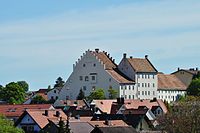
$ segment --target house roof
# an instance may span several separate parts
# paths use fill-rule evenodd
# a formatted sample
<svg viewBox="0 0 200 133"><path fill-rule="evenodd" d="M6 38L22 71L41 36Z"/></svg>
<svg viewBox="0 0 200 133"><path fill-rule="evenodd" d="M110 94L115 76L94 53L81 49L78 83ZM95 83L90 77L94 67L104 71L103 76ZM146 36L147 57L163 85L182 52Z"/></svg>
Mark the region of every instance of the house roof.
<svg viewBox="0 0 200 133"><path fill-rule="evenodd" d="M187 88L187 86L180 80L174 75L172 74L166 75L168 74L158 74L158 90L186 90Z"/></svg>
<svg viewBox="0 0 200 133"><path fill-rule="evenodd" d="M20 123L20 122L23 118L26 115L24 114L28 114L35 122L41 129L45 127L49 122L49 120L53 121L56 122L54 121L59 121L62 116L62 118L65 122L67 119L67 117L64 112L60 109L58 109L48 110L48 116L45 115L45 110L39 109L29 109L25 111L25 113L21 116L19 120L18 120L16 125ZM58 118L56 115L56 111L59 111L60 115Z"/></svg>
<svg viewBox="0 0 200 133"><path fill-rule="evenodd" d="M18 117L22 115L25 110L30 109L49 109L54 107L50 104L17 104L15 105L0 105L0 114L2 114L6 116L7 117Z"/></svg>
<svg viewBox="0 0 200 133"><path fill-rule="evenodd" d="M96 57L97 55L97 58L101 60L105 65L106 68L104 69L110 69L117 68L117 66L114 62L112 58L113 57L108 56L110 55L105 52L96 51L92 51L92 52Z"/></svg>
<svg viewBox="0 0 200 133"><path fill-rule="evenodd" d="M86 106L85 102L82 100L57 100L56 103L53 104L56 106L74 106L81 107Z"/></svg>
<svg viewBox="0 0 200 133"><path fill-rule="evenodd" d="M106 70L118 83L122 83L127 84L125 83L129 84L133 84L135 82L133 81L125 76L126 75L121 74L119 71L113 70Z"/></svg>
<svg viewBox="0 0 200 133"><path fill-rule="evenodd" d="M96 104L94 105L99 108L102 112L109 114L110 114L111 110L112 103L118 101L116 100L94 100L91 102Z"/></svg>
<svg viewBox="0 0 200 133"><path fill-rule="evenodd" d="M134 128L129 126L130 127L95 127L95 129L90 133L97 133L95 132L99 133L101 132L102 133L137 133L137 132Z"/></svg>
<svg viewBox="0 0 200 133"><path fill-rule="evenodd" d="M82 122L78 121L80 122L71 122L69 123L71 131L74 133L90 133L94 128L92 125L87 122Z"/></svg>
<svg viewBox="0 0 200 133"><path fill-rule="evenodd" d="M196 74L200 73L200 69L199 71L197 67L196 69L194 68L187 69L183 69L177 68L179 69L171 74L173 74L178 73L176 72L183 71L189 73L193 75L198 75Z"/></svg>
<svg viewBox="0 0 200 133"><path fill-rule="evenodd" d="M132 67L136 72L157 72L157 71L150 61L149 62L148 58L143 58L145 59L141 58L127 58L128 61Z"/></svg>
<svg viewBox="0 0 200 133"><path fill-rule="evenodd" d="M128 127L128 125L122 120L109 120L110 124L111 125L107 125L105 122L105 119L104 121L100 120L102 121L89 121L89 122L94 128L95 126L102 127Z"/></svg>
<svg viewBox="0 0 200 133"><path fill-rule="evenodd" d="M162 100L158 99L156 101L148 100L131 99L129 100L125 100L124 108L125 107L127 109L137 109L142 106L145 107L145 106L149 109L151 110L153 106L160 106L164 113L168 112L167 111L167 109L165 105Z"/></svg>

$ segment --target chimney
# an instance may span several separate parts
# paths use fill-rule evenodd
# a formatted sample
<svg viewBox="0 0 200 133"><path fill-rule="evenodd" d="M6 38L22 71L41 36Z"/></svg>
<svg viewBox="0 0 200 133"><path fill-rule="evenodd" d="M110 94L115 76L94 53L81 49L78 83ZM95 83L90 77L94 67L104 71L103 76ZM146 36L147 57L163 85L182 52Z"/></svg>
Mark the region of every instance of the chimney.
<svg viewBox="0 0 200 133"><path fill-rule="evenodd" d="M60 112L58 111L56 111L56 117L60 117Z"/></svg>
<svg viewBox="0 0 200 133"><path fill-rule="evenodd" d="M123 56L123 58L126 58L126 55L128 54L124 53Z"/></svg>
<svg viewBox="0 0 200 133"><path fill-rule="evenodd" d="M111 126L111 121L107 119L105 121L105 125Z"/></svg>
<svg viewBox="0 0 200 133"><path fill-rule="evenodd" d="M113 63L115 63L115 59L113 59Z"/></svg>
<svg viewBox="0 0 200 133"><path fill-rule="evenodd" d="M131 59L134 57L130 56Z"/></svg>
<svg viewBox="0 0 200 133"><path fill-rule="evenodd" d="M180 70L179 66L178 68L178 72Z"/></svg>
<svg viewBox="0 0 200 133"><path fill-rule="evenodd" d="M196 71L198 71L198 67L196 67Z"/></svg>
<svg viewBox="0 0 200 133"><path fill-rule="evenodd" d="M97 49L96 47L95 52L98 53L99 51L98 47Z"/></svg>
<svg viewBox="0 0 200 133"><path fill-rule="evenodd" d="M146 60L148 57L148 55L145 55Z"/></svg>
<svg viewBox="0 0 200 133"><path fill-rule="evenodd" d="M48 116L48 110L45 110L45 114L43 115Z"/></svg>
<svg viewBox="0 0 200 133"><path fill-rule="evenodd" d="M109 57L110 57L110 54L106 55Z"/></svg>

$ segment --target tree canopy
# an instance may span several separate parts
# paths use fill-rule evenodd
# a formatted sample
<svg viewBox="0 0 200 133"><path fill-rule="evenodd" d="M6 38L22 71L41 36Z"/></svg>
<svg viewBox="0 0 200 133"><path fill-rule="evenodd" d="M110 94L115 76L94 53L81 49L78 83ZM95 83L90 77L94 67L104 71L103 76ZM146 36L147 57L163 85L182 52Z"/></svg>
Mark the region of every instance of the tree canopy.
<svg viewBox="0 0 200 133"><path fill-rule="evenodd" d="M85 99L85 94L83 90L81 88L80 91L77 97L77 100L80 100Z"/></svg>
<svg viewBox="0 0 200 133"><path fill-rule="evenodd" d="M55 82L57 83L53 86L56 87L63 87L65 82L64 83L63 79L60 77L59 76Z"/></svg>
<svg viewBox="0 0 200 133"><path fill-rule="evenodd" d="M36 96L32 99L31 104L43 104L48 102L42 97L43 96L38 95Z"/></svg>
<svg viewBox="0 0 200 133"><path fill-rule="evenodd" d="M14 127L14 126L13 122L5 118L4 116L0 116L0 133L23 133L25 132L21 129Z"/></svg>
<svg viewBox="0 0 200 133"><path fill-rule="evenodd" d="M193 79L187 90L187 94L190 95L196 96L200 96L200 78L197 78Z"/></svg>
<svg viewBox="0 0 200 133"><path fill-rule="evenodd" d="M160 127L161 130L164 130L170 133L198 133L199 130L200 132L200 126L199 128L200 122L200 97L187 96L186 98L178 102L173 105L171 111L166 114L168 115L163 116L159 119Z"/></svg>
<svg viewBox="0 0 200 133"><path fill-rule="evenodd" d="M109 95L109 99L116 99L117 97L118 92L115 90L111 88L108 89Z"/></svg>
<svg viewBox="0 0 200 133"><path fill-rule="evenodd" d="M0 90L0 99L1 99L8 102L8 103L13 104L20 104L24 101L25 97L25 92L23 88L17 83L13 82L12 82L8 84L4 87L1 87Z"/></svg>
<svg viewBox="0 0 200 133"><path fill-rule="evenodd" d="M103 89L101 88L99 89L95 89L97 90L92 91L88 97L88 100L99 99L105 99L105 93Z"/></svg>
<svg viewBox="0 0 200 133"><path fill-rule="evenodd" d="M25 81L18 81L17 84L23 88L26 93L29 89L29 86L27 82Z"/></svg>

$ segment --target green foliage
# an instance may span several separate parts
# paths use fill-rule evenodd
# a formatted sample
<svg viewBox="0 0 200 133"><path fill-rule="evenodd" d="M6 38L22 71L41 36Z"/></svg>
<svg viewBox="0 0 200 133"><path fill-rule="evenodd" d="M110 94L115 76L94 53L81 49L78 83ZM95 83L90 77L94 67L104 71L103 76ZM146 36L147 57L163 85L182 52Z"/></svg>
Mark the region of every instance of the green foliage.
<svg viewBox="0 0 200 133"><path fill-rule="evenodd" d="M26 93L29 89L29 86L27 82L25 81L18 81L17 84L23 88Z"/></svg>
<svg viewBox="0 0 200 133"><path fill-rule="evenodd" d="M197 78L193 79L187 90L187 94L189 95L196 96L200 96L200 78Z"/></svg>
<svg viewBox="0 0 200 133"><path fill-rule="evenodd" d="M77 100L80 100L85 99L85 94L83 90L81 88L80 91L77 97Z"/></svg>
<svg viewBox="0 0 200 133"><path fill-rule="evenodd" d="M115 90L111 88L108 89L109 95L109 99L116 99L117 98L118 92Z"/></svg>
<svg viewBox="0 0 200 133"><path fill-rule="evenodd" d="M61 77L58 77L56 81L56 85L55 83L54 88L57 87L63 87L65 82L63 80Z"/></svg>
<svg viewBox="0 0 200 133"><path fill-rule="evenodd" d="M16 83L14 82L12 82L8 84L7 83L6 87L1 87L0 90L0 99L1 99L10 103L11 104L19 104L23 102L25 98L25 92L23 88Z"/></svg>
<svg viewBox="0 0 200 133"><path fill-rule="evenodd" d="M36 96L32 99L31 104L44 104L48 102L42 97L43 96L38 95Z"/></svg>
<svg viewBox="0 0 200 133"><path fill-rule="evenodd" d="M14 127L13 122L9 120L7 120L4 116L0 116L0 133L23 133L25 132L21 129Z"/></svg>
<svg viewBox="0 0 200 133"><path fill-rule="evenodd" d="M103 89L101 88L99 89L94 90L96 91L92 91L88 97L88 100L99 99L105 99L105 94Z"/></svg>
<svg viewBox="0 0 200 133"><path fill-rule="evenodd" d="M169 112L164 116L162 116L159 120L158 118L160 125L160 130L164 130L170 133L198 133L200 130L200 126L199 128L200 122L200 97L187 96L182 100L176 103L172 106L172 108L171 112Z"/></svg>
<svg viewBox="0 0 200 133"><path fill-rule="evenodd" d="M69 120L66 121L66 126L65 123L62 119L60 119L59 123L58 126L59 124L58 133L70 133L69 122Z"/></svg>

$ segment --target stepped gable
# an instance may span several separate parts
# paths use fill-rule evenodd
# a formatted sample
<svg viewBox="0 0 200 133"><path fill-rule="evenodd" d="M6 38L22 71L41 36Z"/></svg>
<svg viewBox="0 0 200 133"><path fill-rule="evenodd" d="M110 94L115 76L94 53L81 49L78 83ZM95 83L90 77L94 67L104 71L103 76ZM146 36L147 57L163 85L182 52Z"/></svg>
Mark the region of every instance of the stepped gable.
<svg viewBox="0 0 200 133"><path fill-rule="evenodd" d="M184 90L184 92L187 88L187 86L180 80L174 75L172 74L166 75L168 74L158 74L158 90Z"/></svg>
<svg viewBox="0 0 200 133"><path fill-rule="evenodd" d="M132 67L136 72L157 72L157 71L150 61L148 59L146 55L145 58L127 58L128 61Z"/></svg>

